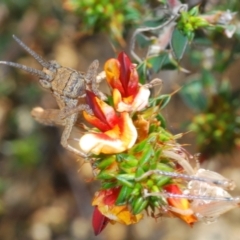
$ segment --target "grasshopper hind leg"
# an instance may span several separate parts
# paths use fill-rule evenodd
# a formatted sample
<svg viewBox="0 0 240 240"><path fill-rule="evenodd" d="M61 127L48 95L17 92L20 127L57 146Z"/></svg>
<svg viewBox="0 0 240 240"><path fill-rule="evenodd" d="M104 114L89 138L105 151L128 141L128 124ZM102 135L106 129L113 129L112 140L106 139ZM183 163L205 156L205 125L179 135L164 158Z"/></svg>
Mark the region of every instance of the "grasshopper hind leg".
<svg viewBox="0 0 240 240"><path fill-rule="evenodd" d="M87 155L78 149L72 146L68 143L73 128L76 122L78 115L78 113L73 114L64 119L61 116L61 110L57 109L42 109L41 107L37 107L33 109L31 113L35 120L42 124L49 126L55 126L53 125L63 126L64 128L61 138L61 145L67 150L81 157L86 157Z"/></svg>
<svg viewBox="0 0 240 240"><path fill-rule="evenodd" d="M81 157L87 158L87 154L86 154L79 149L76 148L70 145L68 141L70 138L71 133L74 126L77 120L78 114L76 113L77 114L73 114L67 118L66 119L66 124L64 128L64 130L61 137L61 144L64 148L73 153Z"/></svg>

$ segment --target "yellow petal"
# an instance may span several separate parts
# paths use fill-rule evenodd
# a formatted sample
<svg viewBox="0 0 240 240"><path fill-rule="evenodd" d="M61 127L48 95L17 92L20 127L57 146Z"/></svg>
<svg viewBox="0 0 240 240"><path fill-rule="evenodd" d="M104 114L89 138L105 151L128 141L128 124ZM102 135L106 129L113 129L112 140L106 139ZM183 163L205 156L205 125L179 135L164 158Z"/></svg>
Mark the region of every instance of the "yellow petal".
<svg viewBox="0 0 240 240"><path fill-rule="evenodd" d="M130 149L135 143L137 138L137 131L135 127L129 114L130 113L124 112L120 114L122 120L122 125L119 125L119 126L121 129L120 134L120 138L123 142L126 148L126 149Z"/></svg>
<svg viewBox="0 0 240 240"><path fill-rule="evenodd" d="M147 138L149 131L150 121L147 121L142 115L138 115L138 118L135 122L134 120L134 124L137 130L138 134L138 142L139 142L145 139L146 138Z"/></svg>
<svg viewBox="0 0 240 240"><path fill-rule="evenodd" d="M100 134L94 133L88 133L90 134L86 134L81 138L79 143L82 150L83 151L88 154L88 153L92 153L97 155L101 153L109 154L113 154L122 152L126 150L126 148L124 145L122 140L118 139L113 139L108 137L108 139L106 139L107 137L107 135Z"/></svg>
<svg viewBox="0 0 240 240"><path fill-rule="evenodd" d="M106 206L98 206L99 211L105 216L110 219L117 222L127 225L133 224L136 223L142 219L143 215L141 214L133 215L128 209L126 205L121 206L117 206L113 205L113 206L109 208L109 207L105 205Z"/></svg>
<svg viewBox="0 0 240 240"><path fill-rule="evenodd" d="M110 130L103 133L87 133L80 139L79 144L83 152L87 153L92 153L97 155L101 153L109 154L113 154L122 152L132 147L136 141L137 137L137 131L133 123L131 118L127 112L124 112L120 114L118 125L115 125L113 129Z"/></svg>

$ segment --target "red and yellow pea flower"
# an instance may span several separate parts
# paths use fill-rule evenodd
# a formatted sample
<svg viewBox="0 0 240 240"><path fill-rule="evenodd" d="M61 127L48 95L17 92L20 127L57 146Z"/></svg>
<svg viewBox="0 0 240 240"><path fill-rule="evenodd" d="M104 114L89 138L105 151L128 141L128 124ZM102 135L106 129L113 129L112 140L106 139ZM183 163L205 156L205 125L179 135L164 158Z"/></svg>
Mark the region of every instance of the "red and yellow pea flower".
<svg viewBox="0 0 240 240"><path fill-rule="evenodd" d="M171 213L177 217L178 217L183 220L191 226L197 221L197 219L194 215L192 210L191 209L190 203L188 199L186 198L182 198L170 197L166 199L170 207L172 207L172 210L170 210ZM178 185L174 184L168 184L168 185L164 187L164 190L169 193L174 194L182 195L182 192Z"/></svg>
<svg viewBox="0 0 240 240"><path fill-rule="evenodd" d="M148 101L150 94L149 89L139 83L139 79L136 67L130 60L125 53L121 52L116 59L109 59L105 64L104 68L106 75L107 82L108 82L112 89L112 93L114 105L116 111L121 112L128 111L126 112L139 111L143 109L148 105Z"/></svg>
<svg viewBox="0 0 240 240"><path fill-rule="evenodd" d="M90 132L81 137L79 143L81 148L83 152L88 153L96 154L97 155L101 153L108 154L113 154L122 152L132 147L137 139L137 131L133 123L131 118L127 112L117 113L114 108L98 98L93 92L87 91L86 94L86 99L88 104L93 112L93 116L85 111L83 113L84 118L91 124L98 129L94 132Z"/></svg>
<svg viewBox="0 0 240 240"><path fill-rule="evenodd" d="M113 223L118 222L123 224L128 225L136 223L142 219L143 215L141 214L133 215L129 209L127 205L121 205L119 206L115 205L115 203L118 197L121 187L117 187L112 189L102 190L96 193L92 203L93 206L95 206L92 222L95 235L97 235L104 229L108 222Z"/></svg>

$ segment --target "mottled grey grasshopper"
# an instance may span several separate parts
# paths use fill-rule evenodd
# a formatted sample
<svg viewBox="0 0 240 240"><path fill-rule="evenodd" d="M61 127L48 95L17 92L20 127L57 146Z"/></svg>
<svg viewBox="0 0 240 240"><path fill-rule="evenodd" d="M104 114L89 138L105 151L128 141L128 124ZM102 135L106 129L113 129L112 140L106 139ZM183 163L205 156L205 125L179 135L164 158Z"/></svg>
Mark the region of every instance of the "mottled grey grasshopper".
<svg viewBox="0 0 240 240"><path fill-rule="evenodd" d="M39 81L42 87L50 90L55 98L60 109L43 109L40 107L34 108L31 113L34 118L39 122L46 125L59 125L64 127L64 130L62 134L61 141L62 146L71 152L83 157L87 156L83 152L75 148L68 143L72 129L76 123L78 116L78 112L74 109L91 111L87 104L79 104L79 99L84 98L86 89L93 91L96 95L102 99L105 97L103 93L98 90L98 86L104 77L97 77L97 71L99 63L98 60L94 60L90 65L86 73L83 73L73 69L61 66L55 61L46 61L40 56L23 43L20 39L13 35L13 37L17 43L31 55L44 69L39 70L22 65L17 63L4 61L0 61L0 64L3 64L21 69L31 74L39 77Z"/></svg>

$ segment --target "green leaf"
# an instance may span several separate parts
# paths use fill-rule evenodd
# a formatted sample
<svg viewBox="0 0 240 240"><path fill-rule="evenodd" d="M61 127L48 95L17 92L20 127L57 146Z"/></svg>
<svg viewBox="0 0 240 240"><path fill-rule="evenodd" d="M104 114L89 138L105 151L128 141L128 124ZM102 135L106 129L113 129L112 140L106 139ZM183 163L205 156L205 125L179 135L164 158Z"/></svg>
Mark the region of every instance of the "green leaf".
<svg viewBox="0 0 240 240"><path fill-rule="evenodd" d="M182 59L183 56L189 41L188 37L182 33L179 29L175 28L172 34L171 43L171 49L173 50L173 54L176 60L178 60Z"/></svg>
<svg viewBox="0 0 240 240"><path fill-rule="evenodd" d="M157 56L152 57L148 59L148 66L149 64L155 73L156 73L160 71L164 65L165 65L170 63L169 54L170 53L164 52L161 53Z"/></svg>
<svg viewBox="0 0 240 240"><path fill-rule="evenodd" d="M142 197L138 197L134 202L133 200L132 207L133 208L132 211L134 215L138 214L144 210L148 204L149 199L146 199Z"/></svg>
<svg viewBox="0 0 240 240"><path fill-rule="evenodd" d="M133 180L135 179L135 175L133 174L120 174L116 176L116 178L121 185L126 186L131 188L135 187L134 186Z"/></svg>
<svg viewBox="0 0 240 240"><path fill-rule="evenodd" d="M116 178L118 181L122 186L126 186L132 188L134 187L134 184L132 180L134 179L130 179L126 178L123 176L118 175ZM125 174L120 174L123 175Z"/></svg>
<svg viewBox="0 0 240 240"><path fill-rule="evenodd" d="M96 163L97 168L101 169L101 170L106 168L110 166L112 163L116 161L116 158L114 154L113 156L107 157L109 158L102 159L97 161L97 165Z"/></svg>
<svg viewBox="0 0 240 240"><path fill-rule="evenodd" d="M135 197L140 195L142 191L142 185L140 183L136 183L132 191L131 196L135 196Z"/></svg>
<svg viewBox="0 0 240 240"><path fill-rule="evenodd" d="M136 40L139 46L142 48L149 46L151 44L151 40L144 35L140 33L140 34L137 35Z"/></svg>
<svg viewBox="0 0 240 240"><path fill-rule="evenodd" d="M143 23L144 27L157 27L161 25L166 21L164 17L164 15L160 15L157 17L156 15L154 19L147 20Z"/></svg>
<svg viewBox="0 0 240 240"><path fill-rule="evenodd" d="M136 176L134 177L138 178L142 176L145 172L142 167L138 167L136 171Z"/></svg>
<svg viewBox="0 0 240 240"><path fill-rule="evenodd" d="M157 169L161 170L162 171L169 172L173 172L173 168L167 164L160 162L157 164Z"/></svg>
<svg viewBox="0 0 240 240"><path fill-rule="evenodd" d="M213 92L211 93L215 92L216 84L216 80L212 74L209 70L204 69L202 72L202 75L200 81L202 81L202 83L203 87L207 89L207 90Z"/></svg>
<svg viewBox="0 0 240 240"><path fill-rule="evenodd" d="M230 81L224 80L223 80L220 85L219 88L218 92L219 94L220 95L221 95L227 98L230 98L232 94L231 91L231 86L229 82Z"/></svg>
<svg viewBox="0 0 240 240"><path fill-rule="evenodd" d="M150 160L153 155L154 152L152 147L153 146L149 145L144 147L146 148L143 150L141 158L139 160L139 166L142 166Z"/></svg>
<svg viewBox="0 0 240 240"><path fill-rule="evenodd" d="M115 177L113 173L109 173L108 171L102 171L97 175L97 179L103 180L107 180L114 179L114 177Z"/></svg>
<svg viewBox="0 0 240 240"><path fill-rule="evenodd" d="M160 106L160 109L163 109L169 102L171 98L171 95L169 94L165 94L158 96L159 97L149 99L149 102L150 106L156 106L156 105Z"/></svg>
<svg viewBox="0 0 240 240"><path fill-rule="evenodd" d="M121 189L117 199L115 203L117 205L122 205L127 203L128 198L131 194L133 190L133 188L123 185Z"/></svg>
<svg viewBox="0 0 240 240"><path fill-rule="evenodd" d="M180 93L181 96L183 100L186 104L187 106L196 111L204 111L207 107L208 102L206 96L204 92L202 81L198 79L195 79L185 84L184 85L181 90Z"/></svg>
<svg viewBox="0 0 240 240"><path fill-rule="evenodd" d="M148 72L147 68L147 64L146 61L143 61L142 63L138 65L137 69L139 76L139 81L141 84L145 84L147 81L147 70Z"/></svg>
<svg viewBox="0 0 240 240"><path fill-rule="evenodd" d="M120 174L115 177L118 179L133 180L135 179L135 175L133 174Z"/></svg>
<svg viewBox="0 0 240 240"><path fill-rule="evenodd" d="M116 187L117 182L115 181L113 182L102 182L101 188L104 189L110 189Z"/></svg>
<svg viewBox="0 0 240 240"><path fill-rule="evenodd" d="M161 123L161 127L165 129L166 129L167 124L165 119L162 114L160 114L160 113L156 115L157 120Z"/></svg>
<svg viewBox="0 0 240 240"><path fill-rule="evenodd" d="M116 161L119 162L125 161L127 158L129 160L134 159L134 156L130 155L126 153L119 153L121 154L116 154Z"/></svg>
<svg viewBox="0 0 240 240"><path fill-rule="evenodd" d="M135 153L140 152L143 150L147 143L147 140L145 140L141 141L141 142L134 145L130 150L131 153Z"/></svg>
<svg viewBox="0 0 240 240"><path fill-rule="evenodd" d="M122 161L120 164L120 168L123 169L132 169L132 168L137 166L138 164L138 160L135 158L134 158L130 160Z"/></svg>
<svg viewBox="0 0 240 240"><path fill-rule="evenodd" d="M169 183L171 179L172 178L167 176L163 176L161 177L156 181L156 185L159 187L161 187Z"/></svg>

